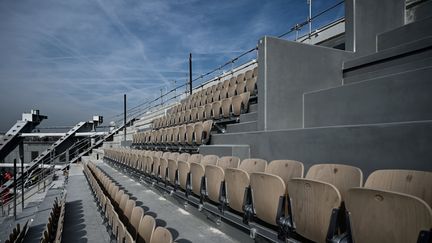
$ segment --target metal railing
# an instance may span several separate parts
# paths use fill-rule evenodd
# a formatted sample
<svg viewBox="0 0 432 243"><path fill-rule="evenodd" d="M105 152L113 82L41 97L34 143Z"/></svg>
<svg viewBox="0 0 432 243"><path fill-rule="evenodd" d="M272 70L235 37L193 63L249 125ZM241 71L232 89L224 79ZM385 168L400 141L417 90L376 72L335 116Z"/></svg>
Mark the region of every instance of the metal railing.
<svg viewBox="0 0 432 243"><path fill-rule="evenodd" d="M43 160L41 164L33 170L26 176L25 180L18 180L13 184L13 188L5 188L0 194L0 198L1 216L9 216L12 210L13 211L15 218L17 213L17 205L21 204L21 208L24 209L25 201L37 193L46 190L47 186L51 184L55 177L56 170L54 161L72 150L74 151L68 162L64 164L66 167L74 157L80 156L82 150L91 146L91 141L87 138L78 141L69 148L63 152L54 156L50 156ZM93 138L100 139L104 135L99 135Z"/></svg>
<svg viewBox="0 0 432 243"><path fill-rule="evenodd" d="M203 87L206 84L212 81L231 75L236 68L233 65L243 61L243 64L253 61L257 57L256 52L258 49L256 45L252 48L248 49L240 54L229 60L223 64L207 72L200 75L192 80L192 84L195 84L195 89ZM152 100L147 100L127 110L127 117L128 123L133 120L138 118L144 114L156 108L161 108L167 103L180 97L184 97L189 91L177 92L189 84L189 81L186 82L162 94L158 97ZM313 33L311 28L318 29L334 21L336 21L341 18L337 16L334 20L328 21L321 21L321 26L312 26L312 23L323 16L333 12L331 11L339 11L344 5L344 1L341 1L321 11L314 15L313 16L311 11L306 20L295 24L287 31L281 34L275 36L286 39L297 40L303 27L310 26L308 33L309 40ZM114 121L119 124L123 124L123 118ZM123 113L113 116L113 118L122 117ZM295 36L291 36L290 34L295 34ZM159 101L163 99L163 103ZM226 70L227 66L229 70ZM204 78L208 78L205 81Z"/></svg>

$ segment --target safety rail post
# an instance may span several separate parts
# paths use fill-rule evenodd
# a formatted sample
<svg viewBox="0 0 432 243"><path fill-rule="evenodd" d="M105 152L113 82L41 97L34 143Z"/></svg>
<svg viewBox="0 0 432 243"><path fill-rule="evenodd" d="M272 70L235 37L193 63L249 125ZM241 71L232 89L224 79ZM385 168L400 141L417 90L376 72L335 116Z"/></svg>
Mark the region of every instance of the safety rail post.
<svg viewBox="0 0 432 243"><path fill-rule="evenodd" d="M17 178L16 180L17 174L17 162L15 158L14 161L14 184L13 182L14 186L14 219L16 220L16 207L17 201L16 203L17 187L16 189L17 185Z"/></svg>
<svg viewBox="0 0 432 243"><path fill-rule="evenodd" d="M23 143L22 141L19 145L19 156L21 163L21 199L22 209L24 209L24 152Z"/></svg>

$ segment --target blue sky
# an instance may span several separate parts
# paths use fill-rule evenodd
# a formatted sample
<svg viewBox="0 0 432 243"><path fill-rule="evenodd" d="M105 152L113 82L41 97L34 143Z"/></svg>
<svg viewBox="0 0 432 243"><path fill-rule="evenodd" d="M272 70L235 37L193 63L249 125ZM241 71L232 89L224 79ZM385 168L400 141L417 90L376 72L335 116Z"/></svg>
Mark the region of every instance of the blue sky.
<svg viewBox="0 0 432 243"><path fill-rule="evenodd" d="M190 51L193 55L194 78L222 64L244 51L254 47L259 39L265 35L277 35L288 30L296 23L304 21L309 13L306 0L217 1L179 0L175 1L101 0L76 0L70 1L48 0L33 1L27 0L8 0L0 2L0 131L6 131L19 118L21 113L36 108L50 117L40 126L73 125L80 121L87 120L94 114L103 115L107 124L111 117L122 112L122 94L127 93L129 108L148 99L155 99L160 93L160 89L168 90L174 87L174 79L177 85L183 84L188 76L188 56ZM339 8L317 20L316 26L343 16L343 8ZM331 0L313 0L313 9L315 13L339 2ZM249 60L255 57L254 53L244 58Z"/></svg>

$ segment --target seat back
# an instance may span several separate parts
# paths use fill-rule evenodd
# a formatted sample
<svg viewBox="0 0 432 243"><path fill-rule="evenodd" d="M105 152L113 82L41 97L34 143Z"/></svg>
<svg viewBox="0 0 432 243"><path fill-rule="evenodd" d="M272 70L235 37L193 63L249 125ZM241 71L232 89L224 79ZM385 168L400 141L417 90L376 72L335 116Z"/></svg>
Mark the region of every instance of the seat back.
<svg viewBox="0 0 432 243"><path fill-rule="evenodd" d="M211 165L215 165L217 162L219 158L218 156L214 155L205 155L207 156L203 156L200 163L204 166L211 164Z"/></svg>
<svg viewBox="0 0 432 243"><path fill-rule="evenodd" d="M209 199L213 201L218 203L219 201L220 187L221 184L224 180L225 175L224 170L222 167L214 165L207 165L205 168L206 188L207 195Z"/></svg>
<svg viewBox="0 0 432 243"><path fill-rule="evenodd" d="M156 221L155 220L152 216L148 215L145 215L142 219L139 225L138 230L138 238L140 238L144 240L144 242L150 242L152 235L156 225ZM141 240L137 240L138 242Z"/></svg>
<svg viewBox="0 0 432 243"><path fill-rule="evenodd" d="M326 182L308 179L294 178L288 181L289 194L291 199L291 207L292 217L295 227L296 232L310 240L317 242L326 242L327 231L328 231L333 209L339 208L341 201L341 196L337 188L331 184Z"/></svg>
<svg viewBox="0 0 432 243"><path fill-rule="evenodd" d="M243 207L242 209L243 203L245 190L249 185L250 180L248 172L244 171L245 170L230 168L225 168L225 178L226 198L228 202L229 207L239 212L243 212Z"/></svg>
<svg viewBox="0 0 432 243"><path fill-rule="evenodd" d="M200 163L203 157L203 155L199 154L193 154L188 158L187 162L190 163Z"/></svg>
<svg viewBox="0 0 432 243"><path fill-rule="evenodd" d="M253 204L255 211L257 217L272 225L277 225L277 218L279 202L280 197L285 197L286 193L286 186L284 181L278 176L266 173L257 172L250 174L250 184L252 191Z"/></svg>
<svg viewBox="0 0 432 243"><path fill-rule="evenodd" d="M432 184L432 172L421 171L407 170L377 170L370 174L365 183L365 187L369 188L392 191L409 194L420 198L426 202L432 208L432 192L431 188Z"/></svg>
<svg viewBox="0 0 432 243"><path fill-rule="evenodd" d="M186 185L188 173L190 172L190 163L182 161L178 161L178 182L180 186L182 189L186 189Z"/></svg>
<svg viewBox="0 0 432 243"><path fill-rule="evenodd" d="M249 173L256 172L264 172L267 166L267 161L262 159L250 158L252 159L246 159L241 162L239 166L239 169L243 170Z"/></svg>
<svg viewBox="0 0 432 243"><path fill-rule="evenodd" d="M126 204L126 207L124 211L124 215L127 217L129 221L131 220L132 212L132 211L135 206L135 200L129 199Z"/></svg>
<svg viewBox="0 0 432 243"><path fill-rule="evenodd" d="M138 231L139 225L142 218L144 214L144 210L140 207L135 206L132 210L131 216L130 223L134 229L136 231L132 234L135 235Z"/></svg>
<svg viewBox="0 0 432 243"><path fill-rule="evenodd" d="M317 180L329 183L335 186L339 191L343 199L348 189L354 187L358 187L363 185L363 176L362 172L359 168L351 166L340 164L318 164L311 166L306 175L306 178L309 179Z"/></svg>
<svg viewBox="0 0 432 243"><path fill-rule="evenodd" d="M165 179L167 175L166 172L166 171L168 167L168 160L164 158L160 159L160 165L159 176L163 179Z"/></svg>
<svg viewBox="0 0 432 243"><path fill-rule="evenodd" d="M353 188L348 190L345 202L347 210L350 212L350 223L353 240L356 242L379 242L388 243L417 242L420 230L430 230L432 226L432 210L424 201L416 197L402 193L364 188Z"/></svg>
<svg viewBox="0 0 432 243"><path fill-rule="evenodd" d="M162 227L157 227L154 231L152 236L151 239L150 243L171 243L172 241L172 236L171 234L166 228Z"/></svg>
<svg viewBox="0 0 432 243"><path fill-rule="evenodd" d="M292 178L303 178L304 172L304 166L302 162L291 160L272 160L267 166L265 171L266 173L278 176L284 181L285 185L286 185L288 181Z"/></svg>
<svg viewBox="0 0 432 243"><path fill-rule="evenodd" d="M240 163L240 158L235 156L225 156L220 158L219 158L216 165L219 166L224 169L227 168L238 168L238 167Z"/></svg>

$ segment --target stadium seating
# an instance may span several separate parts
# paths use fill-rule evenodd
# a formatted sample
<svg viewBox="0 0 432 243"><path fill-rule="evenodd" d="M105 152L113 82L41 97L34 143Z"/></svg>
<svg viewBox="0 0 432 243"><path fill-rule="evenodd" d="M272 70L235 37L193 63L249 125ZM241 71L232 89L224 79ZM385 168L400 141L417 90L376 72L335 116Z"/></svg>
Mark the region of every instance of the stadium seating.
<svg viewBox="0 0 432 243"><path fill-rule="evenodd" d="M144 211L141 207L137 207L135 200L132 199L115 185L114 182L92 163L91 162L84 165L84 172L94 193L102 212L106 218L109 226L111 227L111 231L118 243L129 242L127 243L138 242L151 242L172 243L172 237L170 232L164 228L160 227L155 229L156 225L155 220L151 215L145 215ZM106 154L110 154L121 161L126 152L127 151L111 151ZM113 205L118 205L118 207L114 207ZM126 160L122 161L127 164Z"/></svg>
<svg viewBox="0 0 432 243"><path fill-rule="evenodd" d="M45 227L41 240L41 242L53 242L60 243L62 240L62 234L64 222L65 209L66 193L64 190L61 199L56 198L52 208L51 209L50 215L48 219L48 222ZM10 241L13 242L15 241Z"/></svg>
<svg viewBox="0 0 432 243"><path fill-rule="evenodd" d="M299 178L294 178L288 181L288 186L293 225L295 225L295 231L301 236L316 242L324 242L332 239L338 231L338 224L334 222L338 219L339 210L344 211L340 208L342 202L345 198L348 188L362 186L362 173L360 169L351 166L335 164L318 164L311 167L306 175L305 179Z"/></svg>
<svg viewBox="0 0 432 243"><path fill-rule="evenodd" d="M348 190L346 201L346 207L349 212L350 225L352 234L352 239L356 242L426 242L432 238L432 213L430 201L431 198L432 172L401 170L378 170L369 175L364 188L352 188Z"/></svg>
<svg viewBox="0 0 432 243"><path fill-rule="evenodd" d="M317 164L310 167L304 179L304 168L301 162L289 160L275 160L270 162L260 159L246 159L241 162L239 158L230 156L220 157L213 155L203 156L199 154L175 153L156 151L140 151L129 149L107 149L104 154L107 161L140 173L150 179L159 179L166 183L161 186L170 191L168 185L187 196L185 200L199 199L199 203L205 206L207 202L217 205L220 215L231 213L241 216L245 225L255 222L277 233L280 239L293 238L302 241L324 242L341 239L347 240L351 238L356 242L409 242L431 236L432 212L429 204L431 196L430 186L432 172L397 170L379 170L371 173L363 187L363 174L359 168L340 164ZM136 158L131 154L141 154L144 160L154 160L167 161L166 171L158 170L158 178L154 175L134 168ZM119 206L119 215L128 208L135 208L133 204L125 205L132 200L116 186L109 183L106 186L108 194L114 194ZM137 219L126 214L129 223L123 223L134 240L137 236ZM118 217L113 211L109 217L114 223ZM100 200L102 205L111 205L110 200ZM110 206L112 212L116 207ZM128 237L125 232L123 238ZM399 232L394 232L393 228ZM230 210L226 211L227 206Z"/></svg>
<svg viewBox="0 0 432 243"><path fill-rule="evenodd" d="M244 72L199 91L182 100L179 104L169 109L165 116L157 118L152 121L152 126L153 130L137 133L133 135L133 145L156 146L162 146L176 148L180 147L185 148L195 147L208 142L210 133L214 122L222 122L239 116L248 111L249 101L251 96L256 96L257 67L253 68L255 69Z"/></svg>
<svg viewBox="0 0 432 243"><path fill-rule="evenodd" d="M28 230L28 221L26 221L26 222L22 228L21 230L21 227L19 223L15 226L9 236L5 241L5 243L21 243L23 242ZM61 236L61 233L60 234Z"/></svg>

